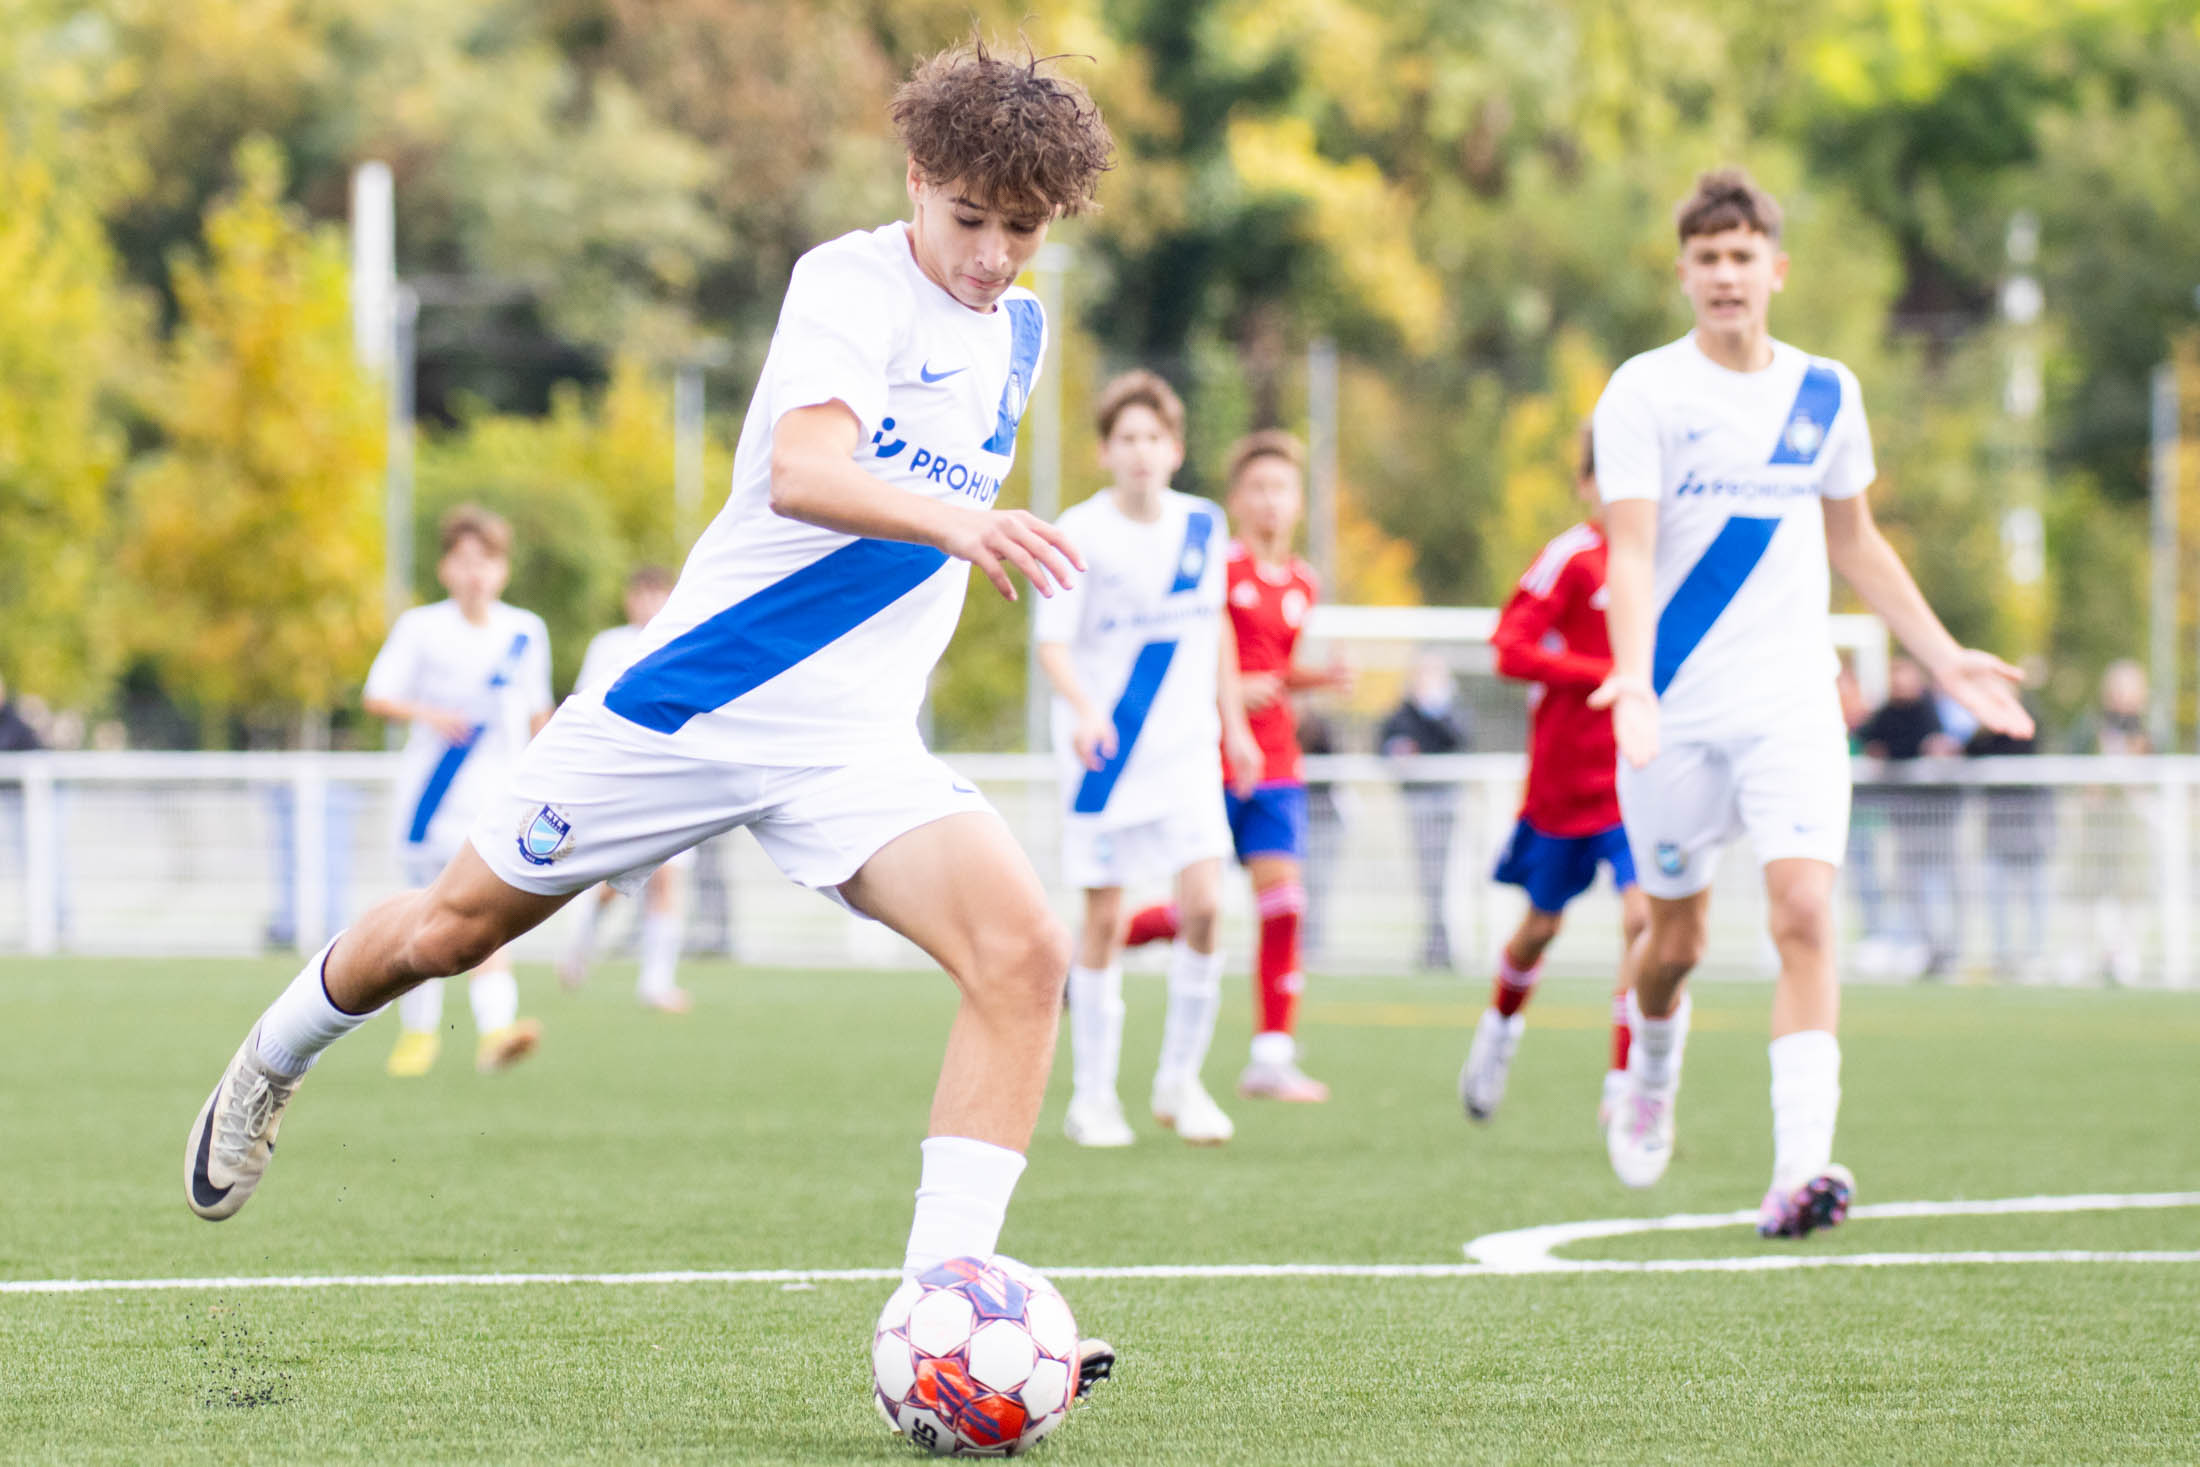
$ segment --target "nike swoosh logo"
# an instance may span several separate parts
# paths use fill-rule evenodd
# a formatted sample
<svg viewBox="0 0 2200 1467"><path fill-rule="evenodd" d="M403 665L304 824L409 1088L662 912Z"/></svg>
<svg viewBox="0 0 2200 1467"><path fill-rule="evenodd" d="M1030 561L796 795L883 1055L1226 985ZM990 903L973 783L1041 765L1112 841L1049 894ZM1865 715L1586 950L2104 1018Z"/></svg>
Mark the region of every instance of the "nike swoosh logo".
<svg viewBox="0 0 2200 1467"><path fill-rule="evenodd" d="M1692 443L1715 431L1715 425L1691 430L1684 430L1684 437L1685 441Z"/></svg>
<svg viewBox="0 0 2200 1467"><path fill-rule="evenodd" d="M198 1207L209 1209L220 1205L233 1190L233 1186L216 1188L211 1184L209 1171L211 1138L220 1101L220 1095L218 1090L214 1103L208 1110L206 1125L202 1131L191 1179L192 1200Z"/></svg>
<svg viewBox="0 0 2200 1467"><path fill-rule="evenodd" d="M935 374L930 371L927 363L920 367L920 378L923 383L930 384L939 382L967 370L967 368L960 368L952 369Z"/></svg>

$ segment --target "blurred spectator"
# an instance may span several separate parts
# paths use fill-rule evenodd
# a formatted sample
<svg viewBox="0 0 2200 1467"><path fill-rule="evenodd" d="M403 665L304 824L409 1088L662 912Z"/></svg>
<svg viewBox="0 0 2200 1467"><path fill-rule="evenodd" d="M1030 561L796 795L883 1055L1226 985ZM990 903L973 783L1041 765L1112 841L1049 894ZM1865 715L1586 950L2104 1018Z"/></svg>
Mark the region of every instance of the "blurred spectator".
<svg viewBox="0 0 2200 1467"><path fill-rule="evenodd" d="M2046 948L2049 906L2048 859L2054 822L2053 791L2033 783L1994 784L1984 788L1984 895L1988 909L1996 977L2030 975ZM1974 733L1964 748L1967 756L1983 759L2035 755L2037 738L2018 738L1982 729ZM2021 943L2011 909L2023 917Z"/></svg>
<svg viewBox="0 0 2200 1467"><path fill-rule="evenodd" d="M1326 912L1343 843L1344 813L1339 787L1325 779L1309 779L1307 786L1308 821L1305 875L1308 901L1301 928L1302 946L1308 956L1321 952L1326 935ZM1297 721L1302 752L1311 757L1338 753L1336 730L1330 719L1315 708L1302 704Z"/></svg>
<svg viewBox="0 0 2200 1467"><path fill-rule="evenodd" d="M2081 824L2077 870L2079 894L2091 909L2091 944L2071 947L2075 970L2065 976L2078 981L2104 973L2113 982L2129 984L2137 979L2140 961L2137 923L2148 899L2153 843L2141 792L2129 786L2101 786L2086 791L2081 800ZM2076 752L2112 756L2141 756L2154 752L2145 724L2150 688L2145 670L2134 660L2124 659L2111 663L2103 672L2098 706L2080 721L2074 741Z"/></svg>
<svg viewBox="0 0 2200 1467"><path fill-rule="evenodd" d="M1954 788L1906 782L1891 783L1885 792L1887 817L1894 836L1896 878L1905 917L1903 969L1934 975L1945 973L1958 958L1961 922L1955 878L1958 793ZM1952 756L1961 748L1944 730L1925 672L1913 659L1899 656L1891 663L1888 700L1855 732L1867 756L1899 769L1919 759Z"/></svg>
<svg viewBox="0 0 2200 1467"><path fill-rule="evenodd" d="M1846 853L1846 881L1856 900L1860 932L1856 958L1859 969L1884 972L1892 963L1892 934L1886 920L1885 890L1879 871L1880 837L1888 822L1885 790L1873 784L1861 784L1854 790ZM1872 714L1851 662L1844 656L1837 675L1836 690L1852 757L1864 751L1860 732Z"/></svg>
<svg viewBox="0 0 2200 1467"><path fill-rule="evenodd" d="M4 680L0 680L0 752L21 752L38 750L44 747L44 743L16 701L10 698Z"/></svg>
<svg viewBox="0 0 2200 1467"><path fill-rule="evenodd" d="M1401 789L1411 827L1423 910L1423 936L1420 963L1424 969L1449 969L1453 964L1443 906L1449 853L1455 822L1459 788L1453 782L1416 780L1402 770ZM1399 759L1464 752L1472 737L1464 716L1456 706L1456 685L1447 663L1436 653L1420 657L1407 695L1385 720L1378 731L1378 747L1385 756Z"/></svg>

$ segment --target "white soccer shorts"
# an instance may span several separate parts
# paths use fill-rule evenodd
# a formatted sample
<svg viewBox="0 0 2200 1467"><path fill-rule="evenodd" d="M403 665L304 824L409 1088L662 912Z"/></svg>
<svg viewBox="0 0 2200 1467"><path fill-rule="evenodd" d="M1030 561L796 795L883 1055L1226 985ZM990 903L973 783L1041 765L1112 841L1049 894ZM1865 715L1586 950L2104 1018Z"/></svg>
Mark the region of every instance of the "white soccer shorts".
<svg viewBox="0 0 2200 1467"><path fill-rule="evenodd" d="M515 888L543 895L568 895L607 880L630 892L665 861L724 831L746 826L785 876L847 905L837 890L880 850L905 833L953 814L994 810L980 791L913 740L906 749L853 765L811 768L744 766L658 749L620 732L618 716L597 705L568 703L528 746L503 797L493 802L471 832L472 845L499 878Z"/></svg>
<svg viewBox="0 0 2200 1467"><path fill-rule="evenodd" d="M1789 858L1812 858L1839 867L1845 856L1851 792L1848 748L1837 713L1798 721L1782 731L1745 738L1669 744L1647 767L1637 770L1622 759L1618 771L1618 797L1640 883L1649 896L1664 899L1686 898L1711 886L1722 848L1745 832L1760 863Z"/></svg>
<svg viewBox="0 0 2200 1467"><path fill-rule="evenodd" d="M1138 882L1164 882L1198 861L1230 857L1234 848L1219 785L1211 798L1195 798L1161 818L1133 825L1105 828L1094 817L1067 815L1062 846L1062 879L1067 886L1080 889L1120 887Z"/></svg>

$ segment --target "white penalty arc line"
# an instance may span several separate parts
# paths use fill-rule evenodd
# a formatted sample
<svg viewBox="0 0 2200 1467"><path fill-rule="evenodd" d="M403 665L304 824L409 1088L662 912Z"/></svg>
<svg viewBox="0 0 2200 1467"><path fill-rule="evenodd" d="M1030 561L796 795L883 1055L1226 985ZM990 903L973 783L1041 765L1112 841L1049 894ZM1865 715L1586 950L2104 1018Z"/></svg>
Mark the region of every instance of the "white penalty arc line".
<svg viewBox="0 0 2200 1467"><path fill-rule="evenodd" d="M2033 1263L2200 1264L2200 1250L2139 1251L2071 1250L1821 1254L1770 1252L1745 1257L1641 1260L1572 1260L1553 1257L1553 1250L1571 1243L1648 1232L1705 1230L1754 1223L1755 1213L1745 1211L1554 1224L1487 1235L1465 1245L1471 1262L1442 1264L1217 1264L1048 1267L1040 1271L1057 1280L1214 1280L1304 1278L1375 1279L1442 1279L1554 1274L1757 1272L1804 1268ZM147 1292L586 1285L776 1284L785 1287L847 1282L894 1282L902 1276L897 1268L297 1275L115 1279L0 1280L0 1295L44 1295ZM1851 1209L1854 1219L1983 1215L2200 1207L2200 1191L1877 1204Z"/></svg>

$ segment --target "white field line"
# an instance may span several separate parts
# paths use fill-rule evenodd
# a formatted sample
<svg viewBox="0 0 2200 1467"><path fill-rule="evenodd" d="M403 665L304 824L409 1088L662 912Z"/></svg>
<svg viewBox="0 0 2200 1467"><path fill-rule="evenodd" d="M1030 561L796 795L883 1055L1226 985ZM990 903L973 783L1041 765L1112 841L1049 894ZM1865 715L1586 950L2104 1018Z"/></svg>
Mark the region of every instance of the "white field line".
<svg viewBox="0 0 2200 1467"><path fill-rule="evenodd" d="M2200 1264L2200 1250L2148 1251L2075 1250L1820 1254L1770 1251L1744 1257L1646 1260L1571 1260L1552 1257L1552 1250L1570 1243L1647 1232L1699 1230L1754 1223L1753 1211L1555 1224L1488 1235L1465 1245L1472 1262L1441 1264L1262 1264L1063 1266L1041 1270L1057 1280L1214 1280L1295 1278L1438 1279L1548 1274L1755 1272L1808 1268L1970 1264L2087 1263ZM250 1276L119 1279L0 1280L0 1295L353 1288L498 1287L557 1285L777 1284L784 1287L844 1282L892 1282L901 1276L894 1268L822 1269ZM2200 1191L1876 1204L1852 1209L1852 1219L2118 1210L2200 1206Z"/></svg>

